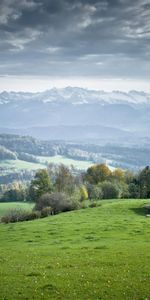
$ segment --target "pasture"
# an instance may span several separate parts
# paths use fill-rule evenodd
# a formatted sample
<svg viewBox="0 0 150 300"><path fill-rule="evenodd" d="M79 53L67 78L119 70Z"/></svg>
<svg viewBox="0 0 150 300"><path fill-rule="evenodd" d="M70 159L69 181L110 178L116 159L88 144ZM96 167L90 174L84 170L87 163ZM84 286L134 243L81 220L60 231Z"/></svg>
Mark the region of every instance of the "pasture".
<svg viewBox="0 0 150 300"><path fill-rule="evenodd" d="M0 217L4 215L9 211L13 209L18 209L31 210L33 206L34 205L30 203L18 202L11 202L7 203L0 203Z"/></svg>
<svg viewBox="0 0 150 300"><path fill-rule="evenodd" d="M6 225L0 223L0 264L1 268L0 275L0 299L15 300L19 299L24 300L47 300L51 299L76 300L95 300L99 299L118 300L146 300L150 299L149 293L150 271L150 218L146 217L143 206L149 203L150 201L146 200L104 200L99 202L99 206L95 208L90 208L61 214L43 219Z"/></svg>
<svg viewBox="0 0 150 300"><path fill-rule="evenodd" d="M23 170L27 170L31 171L32 170L36 170L40 169L45 168L45 165L41 163L34 163L21 160L4 160L0 162L0 165L3 170L2 173L4 173L8 174Z"/></svg>
<svg viewBox="0 0 150 300"><path fill-rule="evenodd" d="M88 161L73 159L63 156L59 155L58 155L49 157L44 156L40 156L36 157L40 160L41 163L47 163L45 162L50 163L59 164L63 164L69 167L73 166L74 167L80 170L84 170L88 169L92 164L93 166L93 162L92 161Z"/></svg>
<svg viewBox="0 0 150 300"><path fill-rule="evenodd" d="M16 172L23 171L21 170L26 170L30 171L35 170L46 168L48 163L61 164L63 164L69 167L73 166L75 168L79 170L87 170L87 168L91 166L93 163L88 161L84 161L76 160L65 157L58 155L49 157L43 156L37 156L39 163L27 162L28 161L18 160L3 160L0 162L1 172L4 175L10 174Z"/></svg>

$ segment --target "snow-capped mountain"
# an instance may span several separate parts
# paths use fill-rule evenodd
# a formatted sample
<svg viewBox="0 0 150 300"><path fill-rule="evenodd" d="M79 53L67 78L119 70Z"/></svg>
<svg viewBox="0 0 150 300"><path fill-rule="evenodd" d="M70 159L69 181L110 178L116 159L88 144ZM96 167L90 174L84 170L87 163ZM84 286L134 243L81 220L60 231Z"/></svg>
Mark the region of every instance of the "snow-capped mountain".
<svg viewBox="0 0 150 300"><path fill-rule="evenodd" d="M150 104L150 94L144 92L132 91L127 93L119 91L114 91L110 92L91 90L75 87L76 88L70 87L66 87L68 88L63 88L59 89L55 88L42 92L33 93L19 92L9 92L3 91L5 92L0 93L0 104L6 104L10 102L21 101L40 101L44 103L51 102L61 102L74 104L84 104L89 103L87 104L97 103L104 104L108 103L112 104L117 103L124 104L128 103L133 104Z"/></svg>
<svg viewBox="0 0 150 300"><path fill-rule="evenodd" d="M102 139L105 135L109 142L110 137L117 139L118 138L126 139L128 135L133 136L150 136L149 130L150 126L150 94L142 92L132 91L127 93L118 91L109 92L101 91L89 90L81 88L76 88L69 87L65 88L59 89L54 88L47 91L34 93L14 92L4 92L0 93L0 132L6 132L15 131L19 132L32 135L42 138L64 139L65 137L70 139L75 137L80 139L91 138Z"/></svg>

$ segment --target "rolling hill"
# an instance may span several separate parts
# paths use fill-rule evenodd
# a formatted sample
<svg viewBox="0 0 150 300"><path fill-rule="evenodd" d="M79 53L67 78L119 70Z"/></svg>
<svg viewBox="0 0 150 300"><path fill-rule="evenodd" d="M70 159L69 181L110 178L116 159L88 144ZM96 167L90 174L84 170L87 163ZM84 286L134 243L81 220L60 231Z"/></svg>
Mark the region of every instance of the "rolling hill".
<svg viewBox="0 0 150 300"><path fill-rule="evenodd" d="M0 298L12 300L33 299L39 300L44 299L65 299L69 300L84 299L105 299L113 300L120 299L124 300L135 299L140 300L149 299L149 284L150 264L149 247L150 227L150 219L146 217L143 207L148 202L145 200L138 200L106 201L99 201L99 207L86 209L58 215L39 220L6 225L0 224L0 260L1 264L0 283Z"/></svg>

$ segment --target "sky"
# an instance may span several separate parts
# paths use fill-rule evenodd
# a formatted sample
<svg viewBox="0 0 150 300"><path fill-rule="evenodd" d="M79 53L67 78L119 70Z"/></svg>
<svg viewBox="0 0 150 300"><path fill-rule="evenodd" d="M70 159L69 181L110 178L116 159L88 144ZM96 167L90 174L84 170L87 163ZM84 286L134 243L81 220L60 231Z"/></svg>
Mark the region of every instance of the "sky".
<svg viewBox="0 0 150 300"><path fill-rule="evenodd" d="M0 90L14 90L39 91L53 87L76 86L105 90L128 90L135 89L150 92L150 0L38 0L0 0Z"/></svg>

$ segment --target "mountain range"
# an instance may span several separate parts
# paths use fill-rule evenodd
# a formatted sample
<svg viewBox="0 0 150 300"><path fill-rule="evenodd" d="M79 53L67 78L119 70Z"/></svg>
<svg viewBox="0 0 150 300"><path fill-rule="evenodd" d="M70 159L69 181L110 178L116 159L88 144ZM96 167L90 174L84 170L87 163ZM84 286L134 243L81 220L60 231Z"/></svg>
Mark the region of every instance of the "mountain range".
<svg viewBox="0 0 150 300"><path fill-rule="evenodd" d="M97 140L116 141L119 139L121 143L126 139L138 142L138 138L150 137L149 129L150 127L150 94L144 92L132 91L127 93L119 91L108 92L91 90L75 87L69 87L60 89L55 88L42 92L33 93L25 92L5 92L0 93L0 133L13 133L31 135L39 138L48 139L90 140L94 139Z"/></svg>

